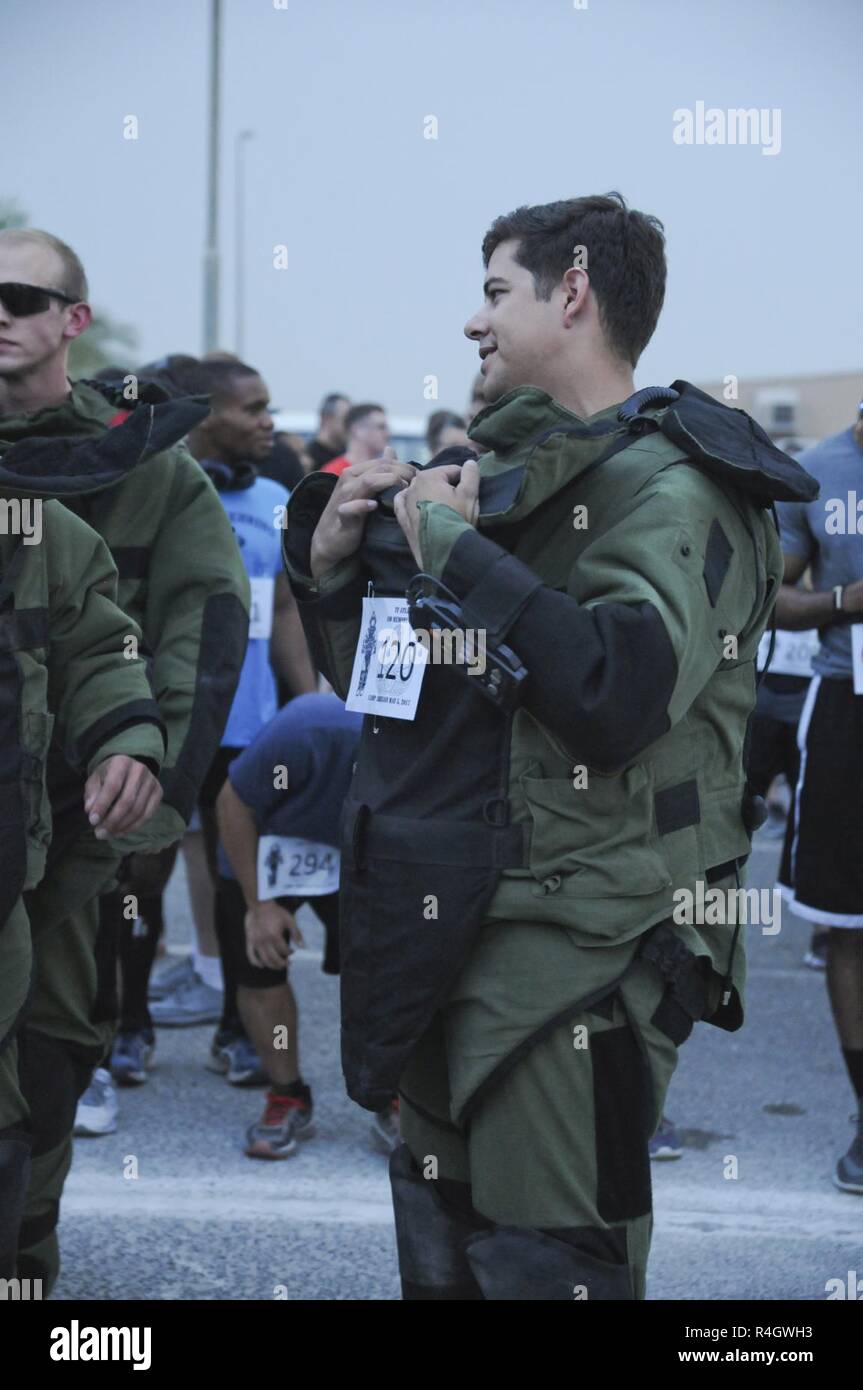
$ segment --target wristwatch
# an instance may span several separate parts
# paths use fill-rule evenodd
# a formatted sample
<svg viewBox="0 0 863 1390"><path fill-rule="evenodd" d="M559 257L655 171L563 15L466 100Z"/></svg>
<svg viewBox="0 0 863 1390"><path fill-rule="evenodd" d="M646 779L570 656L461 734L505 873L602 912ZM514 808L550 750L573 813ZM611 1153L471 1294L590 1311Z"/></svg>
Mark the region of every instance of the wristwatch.
<svg viewBox="0 0 863 1390"><path fill-rule="evenodd" d="M843 605L844 585L837 585L833 586L834 602L834 609L838 612L844 612Z"/></svg>

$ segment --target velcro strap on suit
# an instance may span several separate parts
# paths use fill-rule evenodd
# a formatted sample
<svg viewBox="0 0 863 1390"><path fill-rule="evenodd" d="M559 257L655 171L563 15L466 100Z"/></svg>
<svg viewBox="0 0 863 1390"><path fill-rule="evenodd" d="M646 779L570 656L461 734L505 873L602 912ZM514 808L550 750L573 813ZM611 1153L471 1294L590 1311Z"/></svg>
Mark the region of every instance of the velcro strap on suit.
<svg viewBox="0 0 863 1390"><path fill-rule="evenodd" d="M542 587L542 581L512 555L502 554L462 601L462 611L466 626L485 631L487 644L493 648L503 641L536 590Z"/></svg>
<svg viewBox="0 0 863 1390"><path fill-rule="evenodd" d="M707 983L700 969L697 956L683 942L667 922L661 922L647 933L637 953L640 958L653 964L668 983L670 994L692 1019L696 1021L703 1019L708 1000Z"/></svg>

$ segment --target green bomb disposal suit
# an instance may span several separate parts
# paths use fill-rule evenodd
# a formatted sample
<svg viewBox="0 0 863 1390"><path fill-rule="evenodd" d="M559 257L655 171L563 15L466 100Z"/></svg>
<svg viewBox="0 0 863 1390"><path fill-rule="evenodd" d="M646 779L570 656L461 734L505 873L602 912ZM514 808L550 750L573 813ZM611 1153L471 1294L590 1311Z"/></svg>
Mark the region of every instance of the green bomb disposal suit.
<svg viewBox="0 0 863 1390"><path fill-rule="evenodd" d="M421 503L422 594L450 598L462 627L486 633L489 665L497 648L507 647L529 672L511 709L487 699L465 666L428 663L414 721L365 716L341 837L342 1059L350 1096L372 1109L400 1091L403 1141L390 1164L404 1297L408 1299L627 1299L643 1297L651 1221L648 1139L657 1124L679 1046L700 1018L732 1031L743 1022L744 953L733 926L674 925L675 890L736 884L735 865L749 854L756 815L743 773L744 739L755 696L754 656L781 581L782 560L770 506L773 498L810 498L817 485L743 413L720 405L683 381L648 389L584 422L535 387L518 388L479 414L470 433L480 447L480 517L475 529L444 503ZM310 539L335 480L312 474L291 495L285 549L286 565L316 662L342 697L347 695L365 595L416 594L416 567L396 520L383 503L370 518L361 550L313 582L309 562ZM413 626L428 626L422 604L414 602ZM461 461L448 449L428 466Z"/></svg>
<svg viewBox="0 0 863 1390"><path fill-rule="evenodd" d="M9 518L29 498L29 533L5 527L0 535L0 1134L0 1279L15 1275L17 1233L27 1193L32 1139L29 1108L19 1085L16 1033L31 985L31 938L25 902L44 875L53 826L45 776L52 736L83 781L106 757L123 754L141 759L158 773L165 751L164 726L142 662L127 659L128 638L143 642L140 627L116 606L117 573L103 540L51 495L56 448L20 443L10 447L0 443L0 499ZM103 454L91 449L86 464L101 481L123 469L116 448ZM123 447L123 456L141 457L143 446L138 428L134 448ZM66 459L69 470L84 465L79 456ZM27 482L22 488L19 468L27 471Z"/></svg>
<svg viewBox="0 0 863 1390"><path fill-rule="evenodd" d="M137 403L118 393L77 382L64 404L22 417L0 417L0 440L16 444L0 469L0 490L25 497L47 488L100 535L110 551L119 574L118 603L131 620L127 631L142 633L139 664L166 731L167 748L161 772L163 800L153 817L133 835L97 842L83 814L80 768L55 737L48 761L47 782L54 826L44 876L26 897L34 955L34 987L19 1041L20 1079L31 1110L33 1157L29 1196L20 1239L18 1277L41 1278L47 1294L60 1268L55 1231L63 1183L71 1161L75 1106L113 1033L113 1020L95 1018L97 975L94 947L98 926L98 897L113 885L123 855L157 851L180 838L194 808L198 788L219 743L242 665L248 631L249 587L236 541L215 489L180 440L208 414L207 400L169 400L159 388L142 385Z"/></svg>

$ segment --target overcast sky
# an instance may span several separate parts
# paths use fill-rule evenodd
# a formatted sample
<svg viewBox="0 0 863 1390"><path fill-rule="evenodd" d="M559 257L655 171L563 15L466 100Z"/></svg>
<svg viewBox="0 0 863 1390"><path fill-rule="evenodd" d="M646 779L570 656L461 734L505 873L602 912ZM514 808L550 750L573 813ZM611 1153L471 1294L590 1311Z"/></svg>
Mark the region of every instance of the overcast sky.
<svg viewBox="0 0 863 1390"><path fill-rule="evenodd" d="M235 135L253 129L246 157L246 358L263 371L277 405L310 410L327 389L382 401L394 412L425 415L424 379L439 378L439 404L462 409L477 359L461 328L481 299L481 238L494 216L520 204L619 189L633 205L662 217L668 238L669 288L659 327L638 368L637 385L688 379L863 369L861 116L863 85L863 2L855 0L615 0L425 0L261 0L223 0L221 266L221 346L235 348ZM70 241L86 263L94 302L138 329L141 362L169 351L201 351L209 0L1 0L4 60L0 99L3 133L0 196L15 197L38 225ZM676 144L674 112L700 103L725 111L739 106L780 113L778 154L764 154L761 145ZM287 270L272 266L276 245L287 246ZM138 140L123 138L127 116L138 118ZM423 138L429 115L437 119L437 139ZM776 147L775 116L762 133Z"/></svg>

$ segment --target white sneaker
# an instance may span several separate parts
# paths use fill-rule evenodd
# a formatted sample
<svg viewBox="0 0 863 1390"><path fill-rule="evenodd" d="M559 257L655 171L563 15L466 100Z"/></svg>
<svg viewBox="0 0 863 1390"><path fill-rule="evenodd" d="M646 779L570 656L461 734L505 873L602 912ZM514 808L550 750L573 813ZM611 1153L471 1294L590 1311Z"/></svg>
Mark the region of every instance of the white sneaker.
<svg viewBox="0 0 863 1390"><path fill-rule="evenodd" d="M94 1073L90 1085L78 1102L73 1134L96 1137L113 1133L116 1129L119 1109L115 1091L108 1071L99 1067Z"/></svg>

